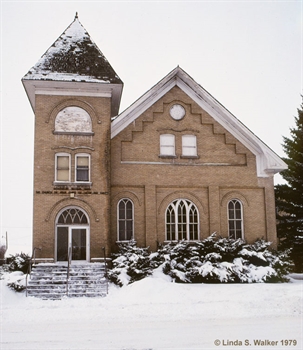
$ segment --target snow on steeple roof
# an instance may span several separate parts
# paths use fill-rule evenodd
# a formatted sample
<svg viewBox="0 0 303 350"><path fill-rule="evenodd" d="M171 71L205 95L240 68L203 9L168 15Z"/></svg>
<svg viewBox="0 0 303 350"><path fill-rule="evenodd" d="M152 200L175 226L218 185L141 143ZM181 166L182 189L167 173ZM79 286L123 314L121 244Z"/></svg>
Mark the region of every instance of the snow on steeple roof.
<svg viewBox="0 0 303 350"><path fill-rule="evenodd" d="M109 63L80 22L76 13L75 19L69 26L40 59L29 71L24 77L25 80L43 80L66 81L99 82L105 83L122 84L122 82Z"/></svg>

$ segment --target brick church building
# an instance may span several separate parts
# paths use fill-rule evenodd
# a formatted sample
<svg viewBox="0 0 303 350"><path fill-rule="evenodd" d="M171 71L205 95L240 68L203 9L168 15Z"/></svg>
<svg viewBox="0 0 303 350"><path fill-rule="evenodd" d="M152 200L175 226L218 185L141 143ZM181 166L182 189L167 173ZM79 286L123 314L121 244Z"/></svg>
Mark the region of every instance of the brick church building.
<svg viewBox="0 0 303 350"><path fill-rule="evenodd" d="M56 262L67 260L69 250L73 261L98 261L102 256L104 246L108 257L117 246L116 242L126 242L134 238L138 245L155 250L159 243L182 240L194 241L206 238L214 232L226 237L242 238L250 244L260 237L277 244L273 175L286 168L286 164L267 146L212 96L178 66L123 112L118 114L123 85L121 80L79 21L77 15L71 24L22 79L23 84L35 115L34 172L33 247L40 247L42 251L36 252L39 258Z"/></svg>

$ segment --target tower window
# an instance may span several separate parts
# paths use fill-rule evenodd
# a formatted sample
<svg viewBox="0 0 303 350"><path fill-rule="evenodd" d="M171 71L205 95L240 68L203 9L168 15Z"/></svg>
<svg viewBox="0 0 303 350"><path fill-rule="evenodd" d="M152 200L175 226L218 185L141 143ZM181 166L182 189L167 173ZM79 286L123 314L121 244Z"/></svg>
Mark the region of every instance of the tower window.
<svg viewBox="0 0 303 350"><path fill-rule="evenodd" d="M69 182L70 180L70 155L65 153L58 153L60 154L56 154L56 164L55 181L62 182Z"/></svg>
<svg viewBox="0 0 303 350"><path fill-rule="evenodd" d="M76 177L76 182L86 182L90 181L90 156L85 154L77 154L76 157L76 169L75 173Z"/></svg>

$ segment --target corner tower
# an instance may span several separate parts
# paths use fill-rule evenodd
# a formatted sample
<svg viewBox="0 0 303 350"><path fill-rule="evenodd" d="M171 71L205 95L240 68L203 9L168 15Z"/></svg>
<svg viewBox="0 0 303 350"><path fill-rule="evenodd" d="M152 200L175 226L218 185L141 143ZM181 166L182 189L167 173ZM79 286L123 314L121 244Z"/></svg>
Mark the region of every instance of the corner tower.
<svg viewBox="0 0 303 350"><path fill-rule="evenodd" d="M110 226L109 214L110 210L110 140L111 118L118 114L123 85L121 80L80 22L77 15L70 25L22 79L23 84L35 114L33 234L33 247L41 248L37 256L48 260L59 261L66 261L70 250L72 259L90 261L101 257L103 246L109 252L110 246L109 242Z"/></svg>

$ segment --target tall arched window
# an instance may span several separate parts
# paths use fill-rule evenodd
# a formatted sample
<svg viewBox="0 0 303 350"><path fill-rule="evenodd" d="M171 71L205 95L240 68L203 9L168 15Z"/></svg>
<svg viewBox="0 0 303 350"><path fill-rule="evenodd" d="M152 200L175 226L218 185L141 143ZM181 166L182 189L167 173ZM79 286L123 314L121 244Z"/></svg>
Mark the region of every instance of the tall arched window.
<svg viewBox="0 0 303 350"><path fill-rule="evenodd" d="M133 203L130 199L126 198L120 200L117 207L118 227L118 241L128 241L134 238L134 214Z"/></svg>
<svg viewBox="0 0 303 350"><path fill-rule="evenodd" d="M229 237L234 239L243 238L243 211L242 204L239 200L235 199L233 199L228 202L228 223Z"/></svg>
<svg viewBox="0 0 303 350"><path fill-rule="evenodd" d="M199 240L199 217L197 207L190 201L186 199L178 199L169 204L166 210L166 240L170 241L183 240Z"/></svg>

